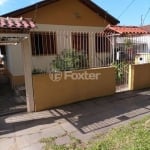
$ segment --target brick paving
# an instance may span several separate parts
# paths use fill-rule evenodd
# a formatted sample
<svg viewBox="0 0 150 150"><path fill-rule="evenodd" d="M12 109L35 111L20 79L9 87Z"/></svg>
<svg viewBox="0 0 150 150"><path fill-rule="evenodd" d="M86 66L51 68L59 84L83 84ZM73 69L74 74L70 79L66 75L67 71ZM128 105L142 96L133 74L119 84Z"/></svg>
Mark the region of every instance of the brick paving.
<svg viewBox="0 0 150 150"><path fill-rule="evenodd" d="M43 145L39 142L42 138L53 137L57 137L55 142L59 145L63 144L67 144L71 142L71 137L78 139L85 143L87 142L99 134L106 132L113 128L129 122L132 120L140 119L142 117L150 114L150 89L149 89L130 92L119 93L112 96L98 98L86 101L68 105L52 109L46 111L31 113L23 113L12 115L0 117L0 149L9 150L42 150Z"/></svg>

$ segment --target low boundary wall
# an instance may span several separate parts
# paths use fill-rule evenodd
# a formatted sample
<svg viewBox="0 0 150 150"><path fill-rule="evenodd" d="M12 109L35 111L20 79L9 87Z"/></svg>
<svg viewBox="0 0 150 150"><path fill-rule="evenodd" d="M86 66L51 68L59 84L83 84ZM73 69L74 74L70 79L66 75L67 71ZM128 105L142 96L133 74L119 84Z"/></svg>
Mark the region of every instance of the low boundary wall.
<svg viewBox="0 0 150 150"><path fill-rule="evenodd" d="M34 93L35 111L38 111L48 109L54 107L63 105L80 101L104 96L111 95L115 93L115 69L112 67L109 67L105 68L99 68L93 69L77 70L72 72L74 73L81 74L87 72L85 73L91 74L91 78L93 74L98 74L98 79L96 80L84 80L80 79L78 80L74 80L70 78L65 79L65 74L68 72L63 72L61 76L61 80L59 81L52 81L51 79L54 75L55 74L37 75L33 75L33 89ZM74 74L74 78L76 77Z"/></svg>

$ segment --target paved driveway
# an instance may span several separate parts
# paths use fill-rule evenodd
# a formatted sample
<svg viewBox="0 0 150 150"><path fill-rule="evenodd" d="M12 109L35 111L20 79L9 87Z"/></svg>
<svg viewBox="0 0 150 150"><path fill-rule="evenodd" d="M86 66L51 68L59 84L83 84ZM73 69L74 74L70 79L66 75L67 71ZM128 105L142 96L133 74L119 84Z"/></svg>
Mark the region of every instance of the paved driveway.
<svg viewBox="0 0 150 150"><path fill-rule="evenodd" d="M7 81L6 83L0 82L0 116L2 116L18 112L25 112L26 110L26 104L24 98L25 97L20 96L16 96L12 90L10 85Z"/></svg>
<svg viewBox="0 0 150 150"><path fill-rule="evenodd" d="M117 126L124 124L132 120L138 119L142 117L150 114L150 89L145 90L130 92L122 93L107 97L99 98L74 104L68 105L45 111L34 113L25 113L2 117L0 119L0 149L9 150L41 150L43 145L39 142L41 138L50 137L56 137L56 144L66 144L70 142L70 136L74 137L81 140L83 143L88 141L97 135L106 132L110 129Z"/></svg>

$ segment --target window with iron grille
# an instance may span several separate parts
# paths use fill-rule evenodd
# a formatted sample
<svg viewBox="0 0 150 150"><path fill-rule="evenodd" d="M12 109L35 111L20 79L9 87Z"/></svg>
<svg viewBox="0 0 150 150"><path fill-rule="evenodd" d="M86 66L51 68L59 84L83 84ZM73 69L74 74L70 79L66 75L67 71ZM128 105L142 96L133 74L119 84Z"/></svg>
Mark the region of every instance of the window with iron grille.
<svg viewBox="0 0 150 150"><path fill-rule="evenodd" d="M72 48L78 51L81 51L87 54L88 54L89 48L89 38L88 33L78 33L74 32L76 33L72 33Z"/></svg>
<svg viewBox="0 0 150 150"><path fill-rule="evenodd" d="M53 55L57 54L56 45L56 33L54 32L32 32L31 35L31 39L32 51L32 55L36 55L34 56L41 55Z"/></svg>
<svg viewBox="0 0 150 150"><path fill-rule="evenodd" d="M110 41L106 35L101 34L97 33L96 35L95 33L95 43L96 51L97 53L106 52L110 52Z"/></svg>

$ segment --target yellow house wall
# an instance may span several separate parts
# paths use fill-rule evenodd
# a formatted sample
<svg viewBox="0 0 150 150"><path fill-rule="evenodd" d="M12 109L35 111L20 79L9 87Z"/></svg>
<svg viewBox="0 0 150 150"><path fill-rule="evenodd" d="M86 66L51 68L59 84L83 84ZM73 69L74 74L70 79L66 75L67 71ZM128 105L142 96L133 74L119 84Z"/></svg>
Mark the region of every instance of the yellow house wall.
<svg viewBox="0 0 150 150"><path fill-rule="evenodd" d="M27 12L21 15L22 16L28 18L34 18L37 24L46 24L61 25L65 25L84 26L99 26L104 27L111 23L107 21L107 20L100 16L95 12L82 3L78 0L60 0L60 1L50 4L29 12ZM21 16L16 16L19 17Z"/></svg>
<svg viewBox="0 0 150 150"><path fill-rule="evenodd" d="M62 79L61 81L57 82L50 80L49 75L33 75L33 87L34 93L35 111L38 111L58 106L75 102L103 96L115 94L115 72L114 68L110 67L111 68L103 68L91 69L75 71L73 72L82 73L86 71L89 73L101 73L100 77L96 80L73 80L69 78L66 80Z"/></svg>
<svg viewBox="0 0 150 150"><path fill-rule="evenodd" d="M129 88L130 90L134 90L146 88L150 87L150 64L137 64L135 65L131 65L129 71L130 69L129 74Z"/></svg>
<svg viewBox="0 0 150 150"><path fill-rule="evenodd" d="M44 6L36 10L30 11L15 17L19 17L22 16L28 18L33 18L37 24L37 28L34 29L34 31L58 31L58 30L62 31L66 30L66 34L68 31L89 32L98 32L102 31L105 26L109 24L109 22L107 21L85 5L78 0L60 0L60 1L47 5ZM10 54L11 52L11 59L9 71L14 75L12 76L20 76L24 74L24 70L22 70L23 67L20 59L22 59L22 55L21 48L18 47L20 46L12 47L11 45L10 50L11 48ZM50 56L50 60L46 59L49 57L41 56L43 57L35 56L37 57L32 57L33 64L33 68L46 68L55 56ZM71 47L67 47L72 44L67 45L69 38L62 42L62 41L57 35L57 51L59 52L65 49L69 49ZM89 37L89 50L91 51L89 58L93 59L90 57L94 55L95 55L95 49L93 45L95 44L94 37L93 38ZM18 55L13 55L16 54Z"/></svg>

